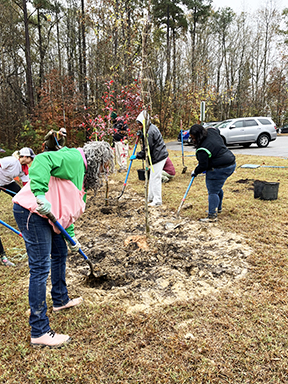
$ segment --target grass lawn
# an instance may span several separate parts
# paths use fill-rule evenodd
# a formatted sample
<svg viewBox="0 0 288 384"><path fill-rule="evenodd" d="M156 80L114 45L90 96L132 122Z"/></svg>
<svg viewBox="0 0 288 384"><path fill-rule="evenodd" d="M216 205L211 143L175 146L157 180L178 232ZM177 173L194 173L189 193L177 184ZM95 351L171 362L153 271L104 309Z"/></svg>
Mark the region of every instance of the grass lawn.
<svg viewBox="0 0 288 384"><path fill-rule="evenodd" d="M30 331L27 312L28 305L27 284L28 266L23 240L4 227L0 226L0 235L9 259L17 264L16 268L0 267L1 296L0 319L1 343L0 383L7 383L161 383L288 383L288 254L287 250L288 240L287 219L288 169L288 161L280 158L238 155L236 172L228 179L224 187L224 198L223 211L217 225L223 229L242 235L253 250L248 260L250 268L246 277L216 294L189 301L183 301L148 312L128 313L122 308L110 304L100 305L90 302L76 309L64 313L52 314L51 299L48 299L49 316L56 329L73 337L72 343L64 348L56 350L46 348L38 350L30 347ZM181 152L171 151L170 156L177 172L173 181L163 185L163 203L176 212L190 180L190 175L196 164L196 160L192 153L186 154L185 161L188 171L183 175ZM192 204L192 209L181 209L181 216L195 220L205 216L207 207L207 194L204 177L200 176L195 179L184 204ZM253 180L280 182L278 200L268 201L254 199ZM16 228L12 212L11 198L2 192L0 196L1 219ZM127 185L144 197L143 182L138 181L136 169L142 167L142 162L135 160ZM258 164L268 166L255 169L240 168L244 164ZM124 181L125 175L117 173L112 178Z"/></svg>

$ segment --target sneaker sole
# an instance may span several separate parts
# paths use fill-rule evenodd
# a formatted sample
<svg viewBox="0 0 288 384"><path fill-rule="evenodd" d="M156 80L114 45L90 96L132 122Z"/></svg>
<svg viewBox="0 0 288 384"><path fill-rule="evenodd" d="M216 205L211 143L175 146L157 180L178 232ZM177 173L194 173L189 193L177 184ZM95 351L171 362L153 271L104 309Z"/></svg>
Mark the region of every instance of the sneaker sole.
<svg viewBox="0 0 288 384"><path fill-rule="evenodd" d="M57 307L53 307L53 313L62 312L60 311L68 310L72 308L76 307L80 305L84 302L84 301L83 297L82 299L83 300L78 303L77 304L66 307L64 305L64 308L61 307L61 309L57 309ZM73 299L72 300L73 302Z"/></svg>
<svg viewBox="0 0 288 384"><path fill-rule="evenodd" d="M69 337L69 339L61 344L60 344L53 346L52 344L52 346L44 344L38 344L30 343L30 344L33 348L40 349L47 347L51 349L58 349L63 347L71 342L71 337Z"/></svg>

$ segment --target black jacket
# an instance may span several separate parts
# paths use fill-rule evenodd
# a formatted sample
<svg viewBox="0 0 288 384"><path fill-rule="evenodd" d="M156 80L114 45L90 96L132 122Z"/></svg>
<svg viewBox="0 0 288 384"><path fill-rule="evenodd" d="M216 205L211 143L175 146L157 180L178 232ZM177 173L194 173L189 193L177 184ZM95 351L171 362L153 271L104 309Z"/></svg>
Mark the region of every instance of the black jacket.
<svg viewBox="0 0 288 384"><path fill-rule="evenodd" d="M235 157L233 153L226 147L217 129L213 128L208 128L207 131L208 135L202 142L199 147L196 151L196 157L199 163L194 172L195 172L196 176L204 171L210 170L214 168L222 168L227 167L235 163Z"/></svg>
<svg viewBox="0 0 288 384"><path fill-rule="evenodd" d="M127 139L128 134L127 129L128 131L128 127L126 123L125 123L121 120L120 120L113 124L113 128L114 132L113 139L114 142L118 142L124 139Z"/></svg>
<svg viewBox="0 0 288 384"><path fill-rule="evenodd" d="M157 163L167 158L168 156L168 152L161 134L159 130L155 125L151 124L150 125L148 131L148 141L150 152L152 163L153 164ZM136 158L139 159L144 159L145 157L145 144L143 134L141 138L142 140L142 150L136 154Z"/></svg>

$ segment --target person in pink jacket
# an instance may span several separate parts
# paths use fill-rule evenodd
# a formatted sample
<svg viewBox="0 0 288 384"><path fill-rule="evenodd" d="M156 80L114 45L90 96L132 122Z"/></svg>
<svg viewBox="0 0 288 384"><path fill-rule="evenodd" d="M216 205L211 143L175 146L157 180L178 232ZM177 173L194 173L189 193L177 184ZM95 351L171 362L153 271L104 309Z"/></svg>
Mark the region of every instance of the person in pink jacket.
<svg viewBox="0 0 288 384"><path fill-rule="evenodd" d="M29 171L30 182L13 198L14 205L13 210L15 219L24 239L27 252L30 272L29 291L30 316L29 321L31 328L31 345L35 347L47 346L51 348L60 347L71 341L69 335L59 334L50 328L49 320L47 315L46 292L46 285L49 272L51 272L53 311L58 312L79 305L84 301L81 297L70 299L68 293L65 276L67 252L67 247L64 238L48 219L46 215L52 212L56 218L74 240L76 245L68 244L72 251L78 251L80 247L74 233L74 222L83 212L85 208L85 191L91 189L95 192L101 184L102 173L113 172L113 151L107 142L87 142L83 148L69 148L65 147L57 151L44 152L37 155Z"/></svg>

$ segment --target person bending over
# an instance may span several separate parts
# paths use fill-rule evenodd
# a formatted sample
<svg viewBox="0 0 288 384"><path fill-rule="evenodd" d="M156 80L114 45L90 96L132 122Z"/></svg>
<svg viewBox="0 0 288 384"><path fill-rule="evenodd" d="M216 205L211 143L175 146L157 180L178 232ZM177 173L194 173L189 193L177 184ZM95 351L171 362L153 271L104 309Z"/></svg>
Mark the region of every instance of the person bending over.
<svg viewBox="0 0 288 384"><path fill-rule="evenodd" d="M29 294L31 337L31 346L39 346L60 347L70 341L69 335L55 333L50 327L47 311L46 296L46 285L49 272L51 272L53 311L56 312L79 305L84 300L80 297L70 300L67 289L65 274L66 268L67 248L66 243L62 235L46 217L51 211L60 223L75 241L76 245L68 244L71 251L77 252L81 246L75 237L73 223L85 210L85 190L97 190L101 184L101 175L108 172L108 166L113 173L113 151L108 143L103 141L86 143L83 148L63 148L58 151L46 152L37 155L29 171L30 181L13 199L14 204L13 209L15 219L25 241L30 271Z"/></svg>
<svg viewBox="0 0 288 384"><path fill-rule="evenodd" d="M18 152L16 152L17 157L11 156L5 157L0 160L0 192L1 190L12 196L13 196L21 190L20 185L13 178L20 177L24 186L29 180L28 171L28 165L30 165L35 157L34 151L30 148L24 147Z"/></svg>
<svg viewBox="0 0 288 384"><path fill-rule="evenodd" d="M192 173L191 177L196 176L201 173L206 172L206 185L208 192L208 216L199 220L203 222L217 221L217 214L222 213L222 205L224 193L222 188L228 177L232 175L236 167L235 156L225 145L217 129L211 127L207 129L200 125L196 124L191 127L189 132L196 150L196 157L198 161L198 165Z"/></svg>

